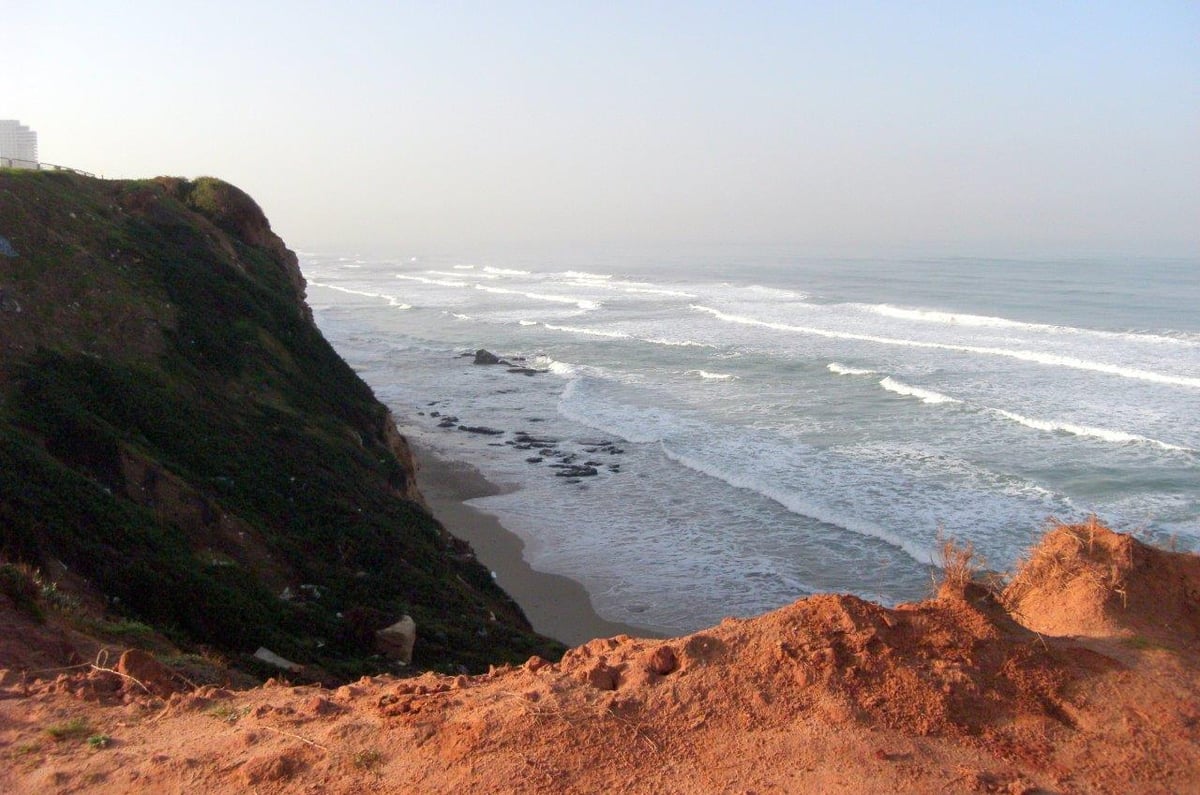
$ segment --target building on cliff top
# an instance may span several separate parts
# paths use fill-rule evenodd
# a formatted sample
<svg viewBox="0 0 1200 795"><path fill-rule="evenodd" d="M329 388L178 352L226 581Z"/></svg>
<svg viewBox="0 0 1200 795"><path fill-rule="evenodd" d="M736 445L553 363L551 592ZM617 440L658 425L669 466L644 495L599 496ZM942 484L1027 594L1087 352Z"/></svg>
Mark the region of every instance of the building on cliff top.
<svg viewBox="0 0 1200 795"><path fill-rule="evenodd" d="M0 120L0 167L29 168L38 169L37 140L37 133L16 120Z"/></svg>

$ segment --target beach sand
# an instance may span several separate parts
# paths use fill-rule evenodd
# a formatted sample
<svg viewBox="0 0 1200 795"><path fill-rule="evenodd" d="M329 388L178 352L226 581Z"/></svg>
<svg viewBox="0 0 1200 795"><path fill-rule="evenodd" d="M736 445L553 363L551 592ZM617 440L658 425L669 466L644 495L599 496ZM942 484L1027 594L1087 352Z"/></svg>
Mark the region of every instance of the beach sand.
<svg viewBox="0 0 1200 795"><path fill-rule="evenodd" d="M574 646L595 638L625 634L637 637L662 637L659 633L631 625L605 620L596 613L583 586L569 577L534 570L523 557L524 542L514 533L502 526L496 517L465 504L465 500L502 493L503 489L489 481L473 466L464 462L447 460L416 444L409 440L418 464L417 484L434 515L452 534L470 543L481 563L495 573L497 582L521 607L535 631Z"/></svg>

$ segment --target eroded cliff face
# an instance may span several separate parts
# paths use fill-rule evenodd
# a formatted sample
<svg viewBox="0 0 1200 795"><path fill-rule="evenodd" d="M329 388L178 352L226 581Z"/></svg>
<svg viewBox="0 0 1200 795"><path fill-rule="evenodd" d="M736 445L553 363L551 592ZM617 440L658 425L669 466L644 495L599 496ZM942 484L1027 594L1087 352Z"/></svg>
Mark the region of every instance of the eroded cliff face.
<svg viewBox="0 0 1200 795"><path fill-rule="evenodd" d="M406 438L398 430L394 416L389 410L385 417L382 430L385 443L388 448L400 463L406 479L403 486L396 486L400 496L418 503L427 507L425 500L418 488L416 480L416 474L418 470L418 464Z"/></svg>
<svg viewBox="0 0 1200 795"><path fill-rule="evenodd" d="M416 486L414 459L388 411L328 345L312 322L297 261L249 195L217 179L106 181L59 173L0 171L0 235L6 243L0 271L0 557L47 569L60 563L111 613L158 628L185 647L215 648L251 668L250 652L263 645L331 679L385 669L373 645L375 630L411 614L420 628L415 664L453 670L560 650L531 631L520 610L429 514Z"/></svg>

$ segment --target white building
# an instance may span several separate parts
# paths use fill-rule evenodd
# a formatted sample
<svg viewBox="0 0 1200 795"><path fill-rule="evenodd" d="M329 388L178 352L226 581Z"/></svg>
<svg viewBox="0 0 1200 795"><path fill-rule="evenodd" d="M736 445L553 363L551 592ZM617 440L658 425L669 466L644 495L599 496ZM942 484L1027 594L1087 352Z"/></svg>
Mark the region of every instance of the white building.
<svg viewBox="0 0 1200 795"><path fill-rule="evenodd" d="M0 167L31 168L38 169L37 138L37 133L15 120L0 120Z"/></svg>

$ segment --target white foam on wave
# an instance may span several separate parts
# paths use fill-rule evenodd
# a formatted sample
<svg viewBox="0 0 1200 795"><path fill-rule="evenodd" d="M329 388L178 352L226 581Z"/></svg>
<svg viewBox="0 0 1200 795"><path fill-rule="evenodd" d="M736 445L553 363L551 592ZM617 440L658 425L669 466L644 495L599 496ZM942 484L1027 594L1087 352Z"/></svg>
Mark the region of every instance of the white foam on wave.
<svg viewBox="0 0 1200 795"><path fill-rule="evenodd" d="M734 472L706 461L674 451L665 443L660 447L667 458L682 466L726 483L731 486L756 493L779 504L790 512L865 536L876 538L902 551L921 564L937 565L937 559L931 550L871 522L837 514L820 505L801 498L799 494L778 489L762 483L740 472Z"/></svg>
<svg viewBox="0 0 1200 795"><path fill-rule="evenodd" d="M483 271L489 274L515 276L527 276L532 274L529 271L490 266L484 266Z"/></svg>
<svg viewBox="0 0 1200 795"><path fill-rule="evenodd" d="M496 294L503 294L518 295L537 300L559 303L572 304L583 310L594 310L600 308L600 303L586 299L576 297L527 292L481 284L474 284L475 289Z"/></svg>
<svg viewBox="0 0 1200 795"><path fill-rule="evenodd" d="M553 358L543 354L534 357L531 362L531 366L537 369L546 371L565 378L572 378L579 372L579 368L575 365L553 359Z"/></svg>
<svg viewBox="0 0 1200 795"><path fill-rule="evenodd" d="M531 320L522 319L518 321L519 325L524 326L538 326L540 322Z"/></svg>
<svg viewBox="0 0 1200 795"><path fill-rule="evenodd" d="M912 386L896 380L890 377L885 377L879 383L884 389L900 395L918 398L923 402L929 404L958 403L962 401L937 392Z"/></svg>
<svg viewBox="0 0 1200 795"><path fill-rule="evenodd" d="M634 294L643 294L660 295L692 299L698 297L694 294L681 291L654 287L618 287L623 292Z"/></svg>
<svg viewBox="0 0 1200 795"><path fill-rule="evenodd" d="M712 344L690 340L672 340L661 338L640 338L645 342L658 345L677 347L692 347L713 348L718 347Z"/></svg>
<svg viewBox="0 0 1200 795"><path fill-rule="evenodd" d="M1050 432L1063 432L1082 437L1091 437L1114 443L1144 443L1168 450L1186 452L1196 452L1189 448L1126 432L1064 422L1031 418L1002 409L988 408L988 411L1033 429Z"/></svg>
<svg viewBox="0 0 1200 795"><path fill-rule="evenodd" d="M396 296L380 293L356 290L320 282L310 278L306 281L308 285L336 291L344 293L386 300L391 307L404 310L411 309L411 305L403 302Z"/></svg>
<svg viewBox="0 0 1200 795"><path fill-rule="evenodd" d="M769 299L780 301L803 301L809 298L808 294L803 292L754 284L743 289ZM732 285L724 284L723 287L732 287Z"/></svg>
<svg viewBox="0 0 1200 795"><path fill-rule="evenodd" d="M455 279L460 279L463 275L462 273L434 270L428 270L424 272L429 275L446 276ZM493 279L497 279L500 277L494 275L478 273L471 275L475 278Z"/></svg>
<svg viewBox="0 0 1200 795"><path fill-rule="evenodd" d="M467 321L474 320L471 316L459 313L451 313L451 317L452 317L458 320Z"/></svg>
<svg viewBox="0 0 1200 795"><path fill-rule="evenodd" d="M726 313L710 307L692 304L691 309L709 314L725 322L829 338L870 342L885 345L953 351L968 353L999 356L1040 364L1094 372L1168 385L1200 389L1200 378L1196 377L1167 374L1037 351L1013 349L912 340L786 324Z"/></svg>
<svg viewBox="0 0 1200 795"><path fill-rule="evenodd" d="M827 369L835 374L844 375L872 375L877 373L874 370L850 367L836 362L832 362L827 365Z"/></svg>
<svg viewBox="0 0 1200 795"><path fill-rule="evenodd" d="M446 280L432 279L424 277L401 274L394 274L396 279L415 282L432 285L455 287L469 287L467 283L455 280Z"/></svg>
<svg viewBox="0 0 1200 795"><path fill-rule="evenodd" d="M559 274L564 277L583 280L607 280L612 279L612 274L599 274L582 271L575 271L571 270Z"/></svg>
<svg viewBox="0 0 1200 795"><path fill-rule="evenodd" d="M604 411L602 407L590 405L585 408L574 405L580 401L578 393L583 381L579 376L585 372L583 368L571 367L569 371L570 380L561 394L557 406L557 412L565 418L579 424L617 437L628 443L645 444L661 441L670 430L669 422L661 411L653 409L632 409L628 407L613 407L616 411Z"/></svg>
<svg viewBox="0 0 1200 795"><path fill-rule="evenodd" d="M1038 330L1069 332L1078 330L1067 327L1023 322L998 317L930 310L905 308L886 304L860 305L868 311L883 316L912 321L959 326Z"/></svg>
<svg viewBox="0 0 1200 795"><path fill-rule="evenodd" d="M661 287L647 282L609 281L598 277L593 279L577 279L567 283L579 286L604 289L632 294L659 295L692 299L699 297L692 293Z"/></svg>
<svg viewBox="0 0 1200 795"><path fill-rule="evenodd" d="M1095 335L1102 337L1157 343L1187 344L1192 341L1180 337L1133 330L1125 331L1113 331L1049 324L1018 321L1000 317L934 310L907 308L886 304L872 305L857 305L872 313L903 320L953 326L1023 330L1055 334Z"/></svg>
<svg viewBox="0 0 1200 795"><path fill-rule="evenodd" d="M701 369L689 370L685 374L692 374L700 376L703 380L727 381L738 380L738 376L731 374L725 374L709 372Z"/></svg>
<svg viewBox="0 0 1200 795"><path fill-rule="evenodd" d="M456 265L452 266L454 270L474 270L476 266L467 264L468 265Z"/></svg>
<svg viewBox="0 0 1200 795"><path fill-rule="evenodd" d="M631 336L627 333L618 331L609 331L569 326L563 326L546 323L542 323L544 327L551 330L601 337L619 339L625 339Z"/></svg>

